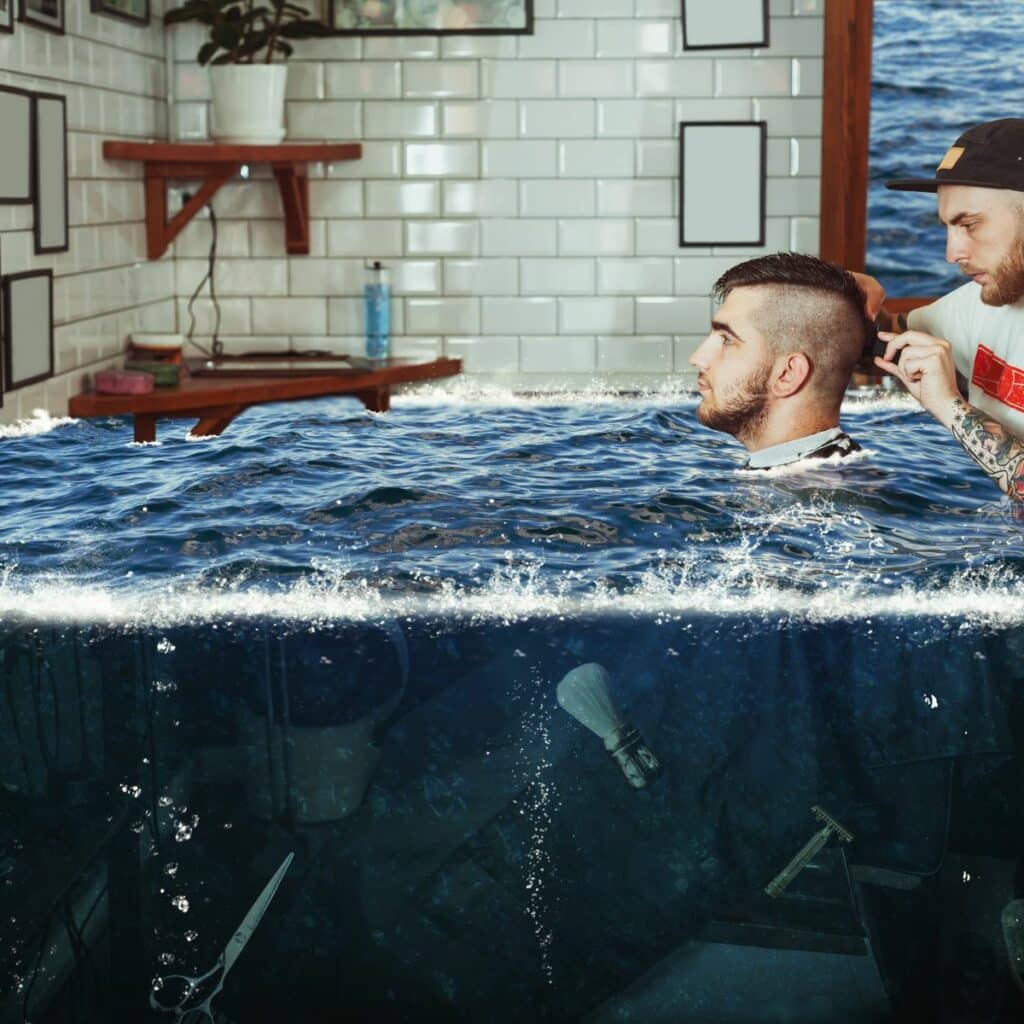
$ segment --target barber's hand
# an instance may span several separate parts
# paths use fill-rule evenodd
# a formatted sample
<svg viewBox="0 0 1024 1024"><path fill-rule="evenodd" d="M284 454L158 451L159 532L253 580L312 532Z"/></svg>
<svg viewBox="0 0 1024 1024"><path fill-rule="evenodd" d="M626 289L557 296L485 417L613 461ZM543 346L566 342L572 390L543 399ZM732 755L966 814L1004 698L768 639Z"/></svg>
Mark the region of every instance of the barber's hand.
<svg viewBox="0 0 1024 1024"><path fill-rule="evenodd" d="M874 320L878 315L883 305L886 294L884 287L874 278L866 274L855 272L851 272L853 276L865 294L865 311L869 319Z"/></svg>
<svg viewBox="0 0 1024 1024"><path fill-rule="evenodd" d="M954 402L963 399L956 384L956 370L949 341L919 331L909 330L902 333L879 332L878 337L887 343L885 357L875 357L874 364L900 379L914 398L940 422L949 427L953 421ZM901 353L898 363L893 360L897 353Z"/></svg>

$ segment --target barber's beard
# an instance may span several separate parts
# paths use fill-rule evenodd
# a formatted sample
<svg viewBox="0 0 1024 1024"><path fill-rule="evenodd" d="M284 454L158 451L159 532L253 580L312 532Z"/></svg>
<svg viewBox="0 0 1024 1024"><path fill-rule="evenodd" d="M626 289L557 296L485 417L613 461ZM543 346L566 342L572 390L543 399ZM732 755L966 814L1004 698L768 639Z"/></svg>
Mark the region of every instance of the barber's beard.
<svg viewBox="0 0 1024 1024"><path fill-rule="evenodd" d="M699 421L712 429L728 433L742 442L755 439L760 435L766 419L769 396L768 385L771 365L767 362L741 383L736 385L719 399L714 397L712 393L705 395L696 412Z"/></svg>
<svg viewBox="0 0 1024 1024"><path fill-rule="evenodd" d="M1002 306L1015 303L1024 296L1024 233L1018 233L1011 246L1009 253L991 275L992 281L982 286L981 295L982 302L991 306Z"/></svg>

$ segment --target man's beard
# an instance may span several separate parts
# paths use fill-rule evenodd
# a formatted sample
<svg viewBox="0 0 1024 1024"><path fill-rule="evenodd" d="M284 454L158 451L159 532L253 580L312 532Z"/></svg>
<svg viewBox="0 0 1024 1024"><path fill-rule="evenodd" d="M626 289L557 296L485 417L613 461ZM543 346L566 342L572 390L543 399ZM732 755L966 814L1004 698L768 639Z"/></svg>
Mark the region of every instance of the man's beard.
<svg viewBox="0 0 1024 1024"><path fill-rule="evenodd" d="M710 428L730 434L742 442L756 438L762 430L767 414L767 408L769 397L768 382L772 365L767 361L743 382L737 385L719 401L715 401L709 394L704 397L696 412L699 421Z"/></svg>
<svg viewBox="0 0 1024 1024"><path fill-rule="evenodd" d="M1007 255L991 275L991 282L982 286L981 297L982 302L991 306L1002 306L1015 303L1024 296L1024 232L1019 232L1015 238Z"/></svg>

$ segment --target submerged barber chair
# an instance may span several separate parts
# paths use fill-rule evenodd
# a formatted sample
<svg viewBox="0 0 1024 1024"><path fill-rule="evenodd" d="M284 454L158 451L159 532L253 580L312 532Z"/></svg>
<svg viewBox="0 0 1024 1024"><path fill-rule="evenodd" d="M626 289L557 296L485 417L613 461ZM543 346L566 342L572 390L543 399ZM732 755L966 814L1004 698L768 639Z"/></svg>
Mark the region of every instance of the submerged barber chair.
<svg viewBox="0 0 1024 1024"><path fill-rule="evenodd" d="M358 808L381 758L374 740L375 730L395 711L405 692L409 673L408 649L400 627L390 624L299 636L269 642L261 685L250 688L249 705L239 706L237 717L239 741L247 752L246 795L250 810L256 817L268 819L283 817L296 825L343 819Z"/></svg>

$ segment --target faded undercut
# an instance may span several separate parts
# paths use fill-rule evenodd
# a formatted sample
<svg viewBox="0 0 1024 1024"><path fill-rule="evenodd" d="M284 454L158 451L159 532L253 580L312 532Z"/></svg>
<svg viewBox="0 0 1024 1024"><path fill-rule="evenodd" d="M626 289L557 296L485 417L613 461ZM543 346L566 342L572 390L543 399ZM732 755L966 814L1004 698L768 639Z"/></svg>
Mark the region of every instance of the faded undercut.
<svg viewBox="0 0 1024 1024"><path fill-rule="evenodd" d="M729 269L715 283L712 296L721 303L735 288L756 288L763 293L755 315L756 325L764 337L774 357L800 351L807 357L812 367L809 387L823 399L838 406L849 383L854 367L862 355L873 326L865 313L865 296L852 274L840 267L808 255L790 252L771 254L746 261Z"/></svg>

